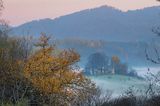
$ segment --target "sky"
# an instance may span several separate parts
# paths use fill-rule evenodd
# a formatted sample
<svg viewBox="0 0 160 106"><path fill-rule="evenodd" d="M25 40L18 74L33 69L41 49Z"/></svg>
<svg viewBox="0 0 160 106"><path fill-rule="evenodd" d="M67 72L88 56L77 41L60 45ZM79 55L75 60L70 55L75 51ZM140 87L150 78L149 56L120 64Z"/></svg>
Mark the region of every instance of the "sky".
<svg viewBox="0 0 160 106"><path fill-rule="evenodd" d="M86 9L98 7L104 5L106 5L114 7L123 11L133 10L137 9L141 9L145 7L148 7L160 5L160 2L158 2L155 0L3 0L5 9L3 10L2 17L3 19L7 20L7 21L10 25L15 26L34 20L36 20L46 18L51 18L53 19L57 17L72 13Z"/></svg>

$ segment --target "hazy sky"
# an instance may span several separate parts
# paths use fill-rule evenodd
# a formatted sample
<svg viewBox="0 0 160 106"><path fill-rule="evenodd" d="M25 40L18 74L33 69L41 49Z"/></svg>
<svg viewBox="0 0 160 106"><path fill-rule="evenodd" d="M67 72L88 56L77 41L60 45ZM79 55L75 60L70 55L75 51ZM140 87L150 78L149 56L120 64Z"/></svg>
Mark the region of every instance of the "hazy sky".
<svg viewBox="0 0 160 106"><path fill-rule="evenodd" d="M160 5L160 3L155 0L3 0L4 2L5 9L3 12L2 17L6 19L12 25L18 25L35 19L50 18L54 18L60 16L78 11L89 8L97 7L103 5L107 5L115 7L124 11L138 9L146 7Z"/></svg>

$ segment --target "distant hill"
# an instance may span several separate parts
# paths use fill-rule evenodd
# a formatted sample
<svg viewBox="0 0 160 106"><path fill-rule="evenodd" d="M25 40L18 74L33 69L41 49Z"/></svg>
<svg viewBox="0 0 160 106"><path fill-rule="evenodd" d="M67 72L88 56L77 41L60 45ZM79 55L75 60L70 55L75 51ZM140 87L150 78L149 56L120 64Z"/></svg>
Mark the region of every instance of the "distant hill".
<svg viewBox="0 0 160 106"><path fill-rule="evenodd" d="M130 42L141 41L148 41L157 37L152 33L151 29L154 27L158 26L160 23L160 6L151 7L138 10L123 12L117 9L110 7L106 6L102 6L102 7L91 9L89 9L64 16L54 19L45 19L32 21L16 27L13 27L12 32L13 35L20 35L22 36L30 34L30 35L39 36L40 32L45 32L52 35L57 39L70 38L92 39L94 40L98 39L102 39L108 41L118 41L125 42L132 41Z"/></svg>

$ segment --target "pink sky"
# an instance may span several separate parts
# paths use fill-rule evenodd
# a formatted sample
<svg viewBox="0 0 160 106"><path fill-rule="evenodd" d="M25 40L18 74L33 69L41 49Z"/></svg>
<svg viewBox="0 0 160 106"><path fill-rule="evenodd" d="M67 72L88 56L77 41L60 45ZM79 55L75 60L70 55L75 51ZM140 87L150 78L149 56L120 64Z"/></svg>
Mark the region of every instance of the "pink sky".
<svg viewBox="0 0 160 106"><path fill-rule="evenodd" d="M56 17L71 13L82 10L86 9L91 8L97 7L103 5L107 5L115 7L124 11L138 9L146 7L155 6L160 5L160 3L155 0L3 0L5 8L3 12L2 17L8 21L10 25L18 25L32 20L46 18L56 18Z"/></svg>

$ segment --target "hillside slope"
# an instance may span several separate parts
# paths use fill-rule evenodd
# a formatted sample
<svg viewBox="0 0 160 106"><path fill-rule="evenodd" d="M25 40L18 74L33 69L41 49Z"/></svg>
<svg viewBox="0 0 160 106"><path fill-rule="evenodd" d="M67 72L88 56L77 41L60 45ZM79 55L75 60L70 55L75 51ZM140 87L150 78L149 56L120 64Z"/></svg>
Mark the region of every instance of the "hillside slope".
<svg viewBox="0 0 160 106"><path fill-rule="evenodd" d="M139 10L138 10L123 12L117 9L110 7L106 6L102 6L102 7L91 9L85 10L68 15L64 16L54 19L45 19L32 21L19 26L13 28L12 33L15 35L26 35L30 34L31 35L38 36L41 32L45 32L54 36L54 37L58 39L67 38L72 38L93 39L102 39L108 41L121 41L125 42L130 41L148 41L154 38L156 36L152 33L151 29L154 27L158 26L160 22L160 17L159 13L160 11L160 7L158 6L146 8Z"/></svg>

